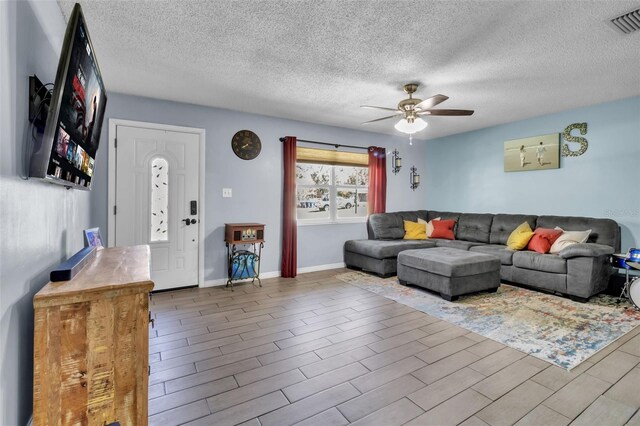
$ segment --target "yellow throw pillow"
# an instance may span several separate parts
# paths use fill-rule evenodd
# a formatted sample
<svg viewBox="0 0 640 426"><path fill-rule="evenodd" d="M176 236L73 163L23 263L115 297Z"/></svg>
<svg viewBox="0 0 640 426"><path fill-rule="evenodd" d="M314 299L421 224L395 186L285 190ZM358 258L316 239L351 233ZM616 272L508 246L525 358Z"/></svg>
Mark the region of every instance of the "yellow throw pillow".
<svg viewBox="0 0 640 426"><path fill-rule="evenodd" d="M508 239L507 244L508 248L514 250L521 250L525 248L528 244L534 233L531 229L530 225L525 221L514 230L510 235Z"/></svg>
<svg viewBox="0 0 640 426"><path fill-rule="evenodd" d="M426 226L423 224L415 222L405 220L404 223L405 234L404 239L407 240L426 240Z"/></svg>
<svg viewBox="0 0 640 426"><path fill-rule="evenodd" d="M441 217L438 217L428 222L420 218L418 218L418 223L426 225L426 237L427 239L431 237L431 233L432 234L434 229L433 224L433 220L441 220Z"/></svg>

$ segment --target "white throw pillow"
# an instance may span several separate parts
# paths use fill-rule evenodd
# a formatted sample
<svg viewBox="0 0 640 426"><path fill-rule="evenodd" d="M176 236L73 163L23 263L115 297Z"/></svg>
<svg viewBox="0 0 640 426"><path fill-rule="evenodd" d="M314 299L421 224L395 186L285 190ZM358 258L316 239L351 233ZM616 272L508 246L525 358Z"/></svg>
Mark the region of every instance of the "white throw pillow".
<svg viewBox="0 0 640 426"><path fill-rule="evenodd" d="M590 234L592 230L591 229L584 231L564 231L562 228L556 227L555 230L562 230L563 232L550 248L550 253L555 254L559 253L563 249L571 245L579 243L584 243L587 241Z"/></svg>
<svg viewBox="0 0 640 426"><path fill-rule="evenodd" d="M418 218L418 223L425 224L426 226L426 238L430 238L434 230L434 227L432 223L433 220L441 220L441 217L438 217L428 222L420 218Z"/></svg>

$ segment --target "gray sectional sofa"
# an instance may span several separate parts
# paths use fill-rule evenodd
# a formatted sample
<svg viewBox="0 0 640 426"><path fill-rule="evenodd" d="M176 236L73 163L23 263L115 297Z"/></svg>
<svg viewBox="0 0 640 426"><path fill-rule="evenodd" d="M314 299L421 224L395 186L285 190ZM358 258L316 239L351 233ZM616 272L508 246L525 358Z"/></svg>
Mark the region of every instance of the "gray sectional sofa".
<svg viewBox="0 0 640 426"><path fill-rule="evenodd" d="M581 217L520 215L516 214L478 214L419 210L390 213L374 214L369 217L367 224L369 240L348 240L344 246L344 260L347 267L372 272L382 276L395 275L397 270L397 256L402 250L447 247L493 255L501 260L500 275L501 280L570 296L573 300L586 301L590 297L606 289L612 269L609 263L609 255L620 250L620 228L614 220ZM558 254L542 254L530 251L513 251L506 248L507 240L512 231L526 220L533 229L559 227L567 231L577 231L592 230L588 241L583 244L576 244L566 248ZM416 221L419 217L427 221L437 218L456 220L455 240L434 239L422 240L404 240L404 220Z"/></svg>

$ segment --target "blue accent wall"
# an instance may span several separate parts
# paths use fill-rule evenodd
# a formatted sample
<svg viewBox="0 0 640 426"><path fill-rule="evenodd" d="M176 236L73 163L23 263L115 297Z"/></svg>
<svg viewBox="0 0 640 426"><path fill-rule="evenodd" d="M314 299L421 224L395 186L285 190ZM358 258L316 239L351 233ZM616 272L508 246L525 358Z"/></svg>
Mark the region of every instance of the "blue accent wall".
<svg viewBox="0 0 640 426"><path fill-rule="evenodd" d="M469 212L550 214L610 218L620 223L622 234L622 249L640 246L640 96L627 99L585 107L427 141L427 166L424 183L429 209ZM585 137L589 144L588 150L580 157L561 157L559 169L523 172L503 172L503 141L564 131L568 124L586 122L589 128ZM577 144L569 144L572 149L577 149ZM571 134L580 136L579 131L575 130Z"/></svg>
<svg viewBox="0 0 640 426"><path fill-rule="evenodd" d="M261 274L280 271L282 207L282 145L278 138L289 135L304 139L366 147L372 145L385 147L390 151L397 147L403 159L404 166L397 176L390 171L391 155L387 159L387 211L412 210L425 208L425 193L419 190L411 191L409 183L409 168L414 164L421 172L425 166L425 146L423 141L415 141L411 147L407 135L393 136L208 107L114 93L109 93L91 193L93 225L101 228L106 237L108 217L112 209L108 207L108 161L109 119L123 119L206 129L205 190L205 281L218 281L226 276L226 249L224 243L224 224L232 222L257 222L266 224L265 233L266 242L261 265ZM343 245L346 240L367 238L365 222L298 226L298 269L343 263ZM236 132L243 129L252 130L261 138L262 150L257 159L246 161L238 158L231 149L231 139ZM222 188L233 188L233 198L222 198Z"/></svg>
<svg viewBox="0 0 640 426"><path fill-rule="evenodd" d="M28 116L28 76L35 74L45 83L54 81L66 25L63 15L57 2L31 0L33 1L0 1L0 291L0 426L22 426L27 424L32 412L33 374L33 297L49 280L49 273L52 268L83 247L82 230L90 226L90 194L85 191L71 190L32 179L24 180L23 157L25 142L29 139Z"/></svg>

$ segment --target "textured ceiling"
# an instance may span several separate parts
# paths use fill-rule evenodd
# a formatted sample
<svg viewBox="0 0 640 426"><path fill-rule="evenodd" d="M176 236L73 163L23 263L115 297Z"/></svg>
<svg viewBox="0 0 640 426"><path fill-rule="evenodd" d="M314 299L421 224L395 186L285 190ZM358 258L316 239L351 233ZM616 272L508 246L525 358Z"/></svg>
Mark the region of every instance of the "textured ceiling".
<svg viewBox="0 0 640 426"><path fill-rule="evenodd" d="M613 30L606 21L640 6L640 1L297 1L292 0L196 1L98 1L81 1L108 91L172 100L338 126L394 134L394 119L362 127L359 123L389 114L358 108L363 104L394 107L405 95L401 89L404 82L422 83L415 96L424 99L439 92L451 98L438 107L476 109L472 117L428 117L430 126L415 137L428 139L601 102L640 95L640 32L626 36ZM75 1L58 1L67 19Z"/></svg>

